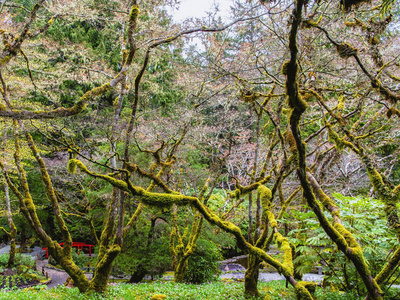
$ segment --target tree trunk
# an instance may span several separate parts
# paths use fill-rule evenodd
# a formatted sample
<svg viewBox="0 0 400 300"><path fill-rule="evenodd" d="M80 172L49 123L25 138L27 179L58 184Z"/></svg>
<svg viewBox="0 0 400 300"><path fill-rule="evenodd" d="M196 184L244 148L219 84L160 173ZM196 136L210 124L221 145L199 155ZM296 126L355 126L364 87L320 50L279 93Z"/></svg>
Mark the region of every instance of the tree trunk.
<svg viewBox="0 0 400 300"><path fill-rule="evenodd" d="M10 244L9 259L7 265L7 267L13 267L15 263L15 257L16 247L15 240L17 232L16 227L12 219L11 206L10 204L9 191L8 185L5 179L4 181L4 188L6 204L6 205L8 224L10 228L9 236Z"/></svg>
<svg viewBox="0 0 400 300"><path fill-rule="evenodd" d="M128 283L138 283L142 281L146 274L146 271L144 267L140 265L136 268L136 269L134 273L132 274L130 279L129 279Z"/></svg>
<svg viewBox="0 0 400 300"><path fill-rule="evenodd" d="M261 262L259 258L253 254L249 254L248 257L248 268L246 269L245 276L245 294L249 296L259 296L258 285L259 270L260 262Z"/></svg>
<svg viewBox="0 0 400 300"><path fill-rule="evenodd" d="M187 261L189 257L189 256L184 255L183 257L178 258L177 266L174 273L174 281L177 283L183 283L187 269Z"/></svg>

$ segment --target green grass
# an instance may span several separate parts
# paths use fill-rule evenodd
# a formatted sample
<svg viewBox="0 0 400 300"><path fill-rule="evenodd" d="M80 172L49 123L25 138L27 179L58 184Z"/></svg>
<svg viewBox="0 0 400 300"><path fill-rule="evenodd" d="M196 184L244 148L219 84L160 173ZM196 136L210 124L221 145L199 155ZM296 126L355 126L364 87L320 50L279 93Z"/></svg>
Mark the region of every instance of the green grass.
<svg viewBox="0 0 400 300"><path fill-rule="evenodd" d="M106 295L84 295L80 294L77 288L69 288L61 287L54 289L46 290L44 286L40 286L23 290L14 290L6 292L0 292L0 300L24 300L33 299L37 300L58 299L64 299L73 300L80 299L84 300L101 299L132 299L137 300L144 299L148 300L154 295L159 294L166 295L168 299L191 300L208 300L220 299L243 300L241 299L259 300L263 299L268 294L271 300L290 300L295 299L292 287L286 288L284 281L277 281L264 283L260 283L259 289L263 296L256 298L245 298L243 295L244 282L224 281L200 285L188 284L178 284L168 281L156 281L152 282L135 284L121 284L110 287ZM354 300L363 299L363 297L335 292L336 291L318 289L316 292L316 299L321 300Z"/></svg>

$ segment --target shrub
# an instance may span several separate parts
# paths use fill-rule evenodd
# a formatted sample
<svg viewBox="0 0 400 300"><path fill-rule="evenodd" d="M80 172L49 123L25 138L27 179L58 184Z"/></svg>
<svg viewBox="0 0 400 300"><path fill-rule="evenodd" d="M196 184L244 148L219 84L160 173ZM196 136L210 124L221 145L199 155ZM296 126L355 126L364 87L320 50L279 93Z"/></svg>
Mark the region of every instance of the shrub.
<svg viewBox="0 0 400 300"><path fill-rule="evenodd" d="M216 245L212 242L207 240L200 239L197 243L197 247L192 256L189 257L188 266L185 276L185 281L189 283L202 283L209 282L217 280L218 276L220 272L218 264L218 261L222 260L222 256L219 250Z"/></svg>

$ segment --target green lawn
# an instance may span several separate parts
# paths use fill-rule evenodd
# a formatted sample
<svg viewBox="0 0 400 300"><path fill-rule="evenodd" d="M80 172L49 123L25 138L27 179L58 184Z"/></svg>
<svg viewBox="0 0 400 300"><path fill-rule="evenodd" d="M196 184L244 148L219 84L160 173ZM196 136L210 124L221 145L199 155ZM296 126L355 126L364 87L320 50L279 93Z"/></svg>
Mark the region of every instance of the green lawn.
<svg viewBox="0 0 400 300"><path fill-rule="evenodd" d="M69 300L82 299L88 300L95 299L152 299L163 299L163 297L156 298L155 295L165 295L167 299L192 300L202 300L229 299L234 300L245 299L243 295L243 282L221 281L202 285L186 284L179 284L169 281L155 281L146 283L134 284L121 284L110 286L108 293L105 295L81 295L76 288L68 288L62 287L48 290L43 287L37 287L21 290L4 291L0 292L0 299L9 300L14 300L36 299L34 300L63 299ZM285 281L275 282L260 283L260 289L262 296L258 298L246 298L247 299L271 299L275 300L295 299L294 293L292 288L285 288ZM348 300L363 299L363 297L358 297L351 295L328 290L317 289L316 294L316 299L321 300Z"/></svg>

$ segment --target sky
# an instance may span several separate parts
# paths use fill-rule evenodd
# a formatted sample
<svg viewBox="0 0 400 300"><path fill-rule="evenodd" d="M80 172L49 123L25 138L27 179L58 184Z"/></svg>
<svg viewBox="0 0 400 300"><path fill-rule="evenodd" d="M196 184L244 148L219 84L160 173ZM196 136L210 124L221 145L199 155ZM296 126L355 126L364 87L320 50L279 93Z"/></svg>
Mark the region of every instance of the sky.
<svg viewBox="0 0 400 300"><path fill-rule="evenodd" d="M173 13L173 17L175 22L180 22L187 18L194 17L201 18L207 16L206 12L212 10L216 2L219 7L220 11L217 15L223 16L229 14L230 8L229 10L232 0L180 0L180 6L178 11Z"/></svg>

